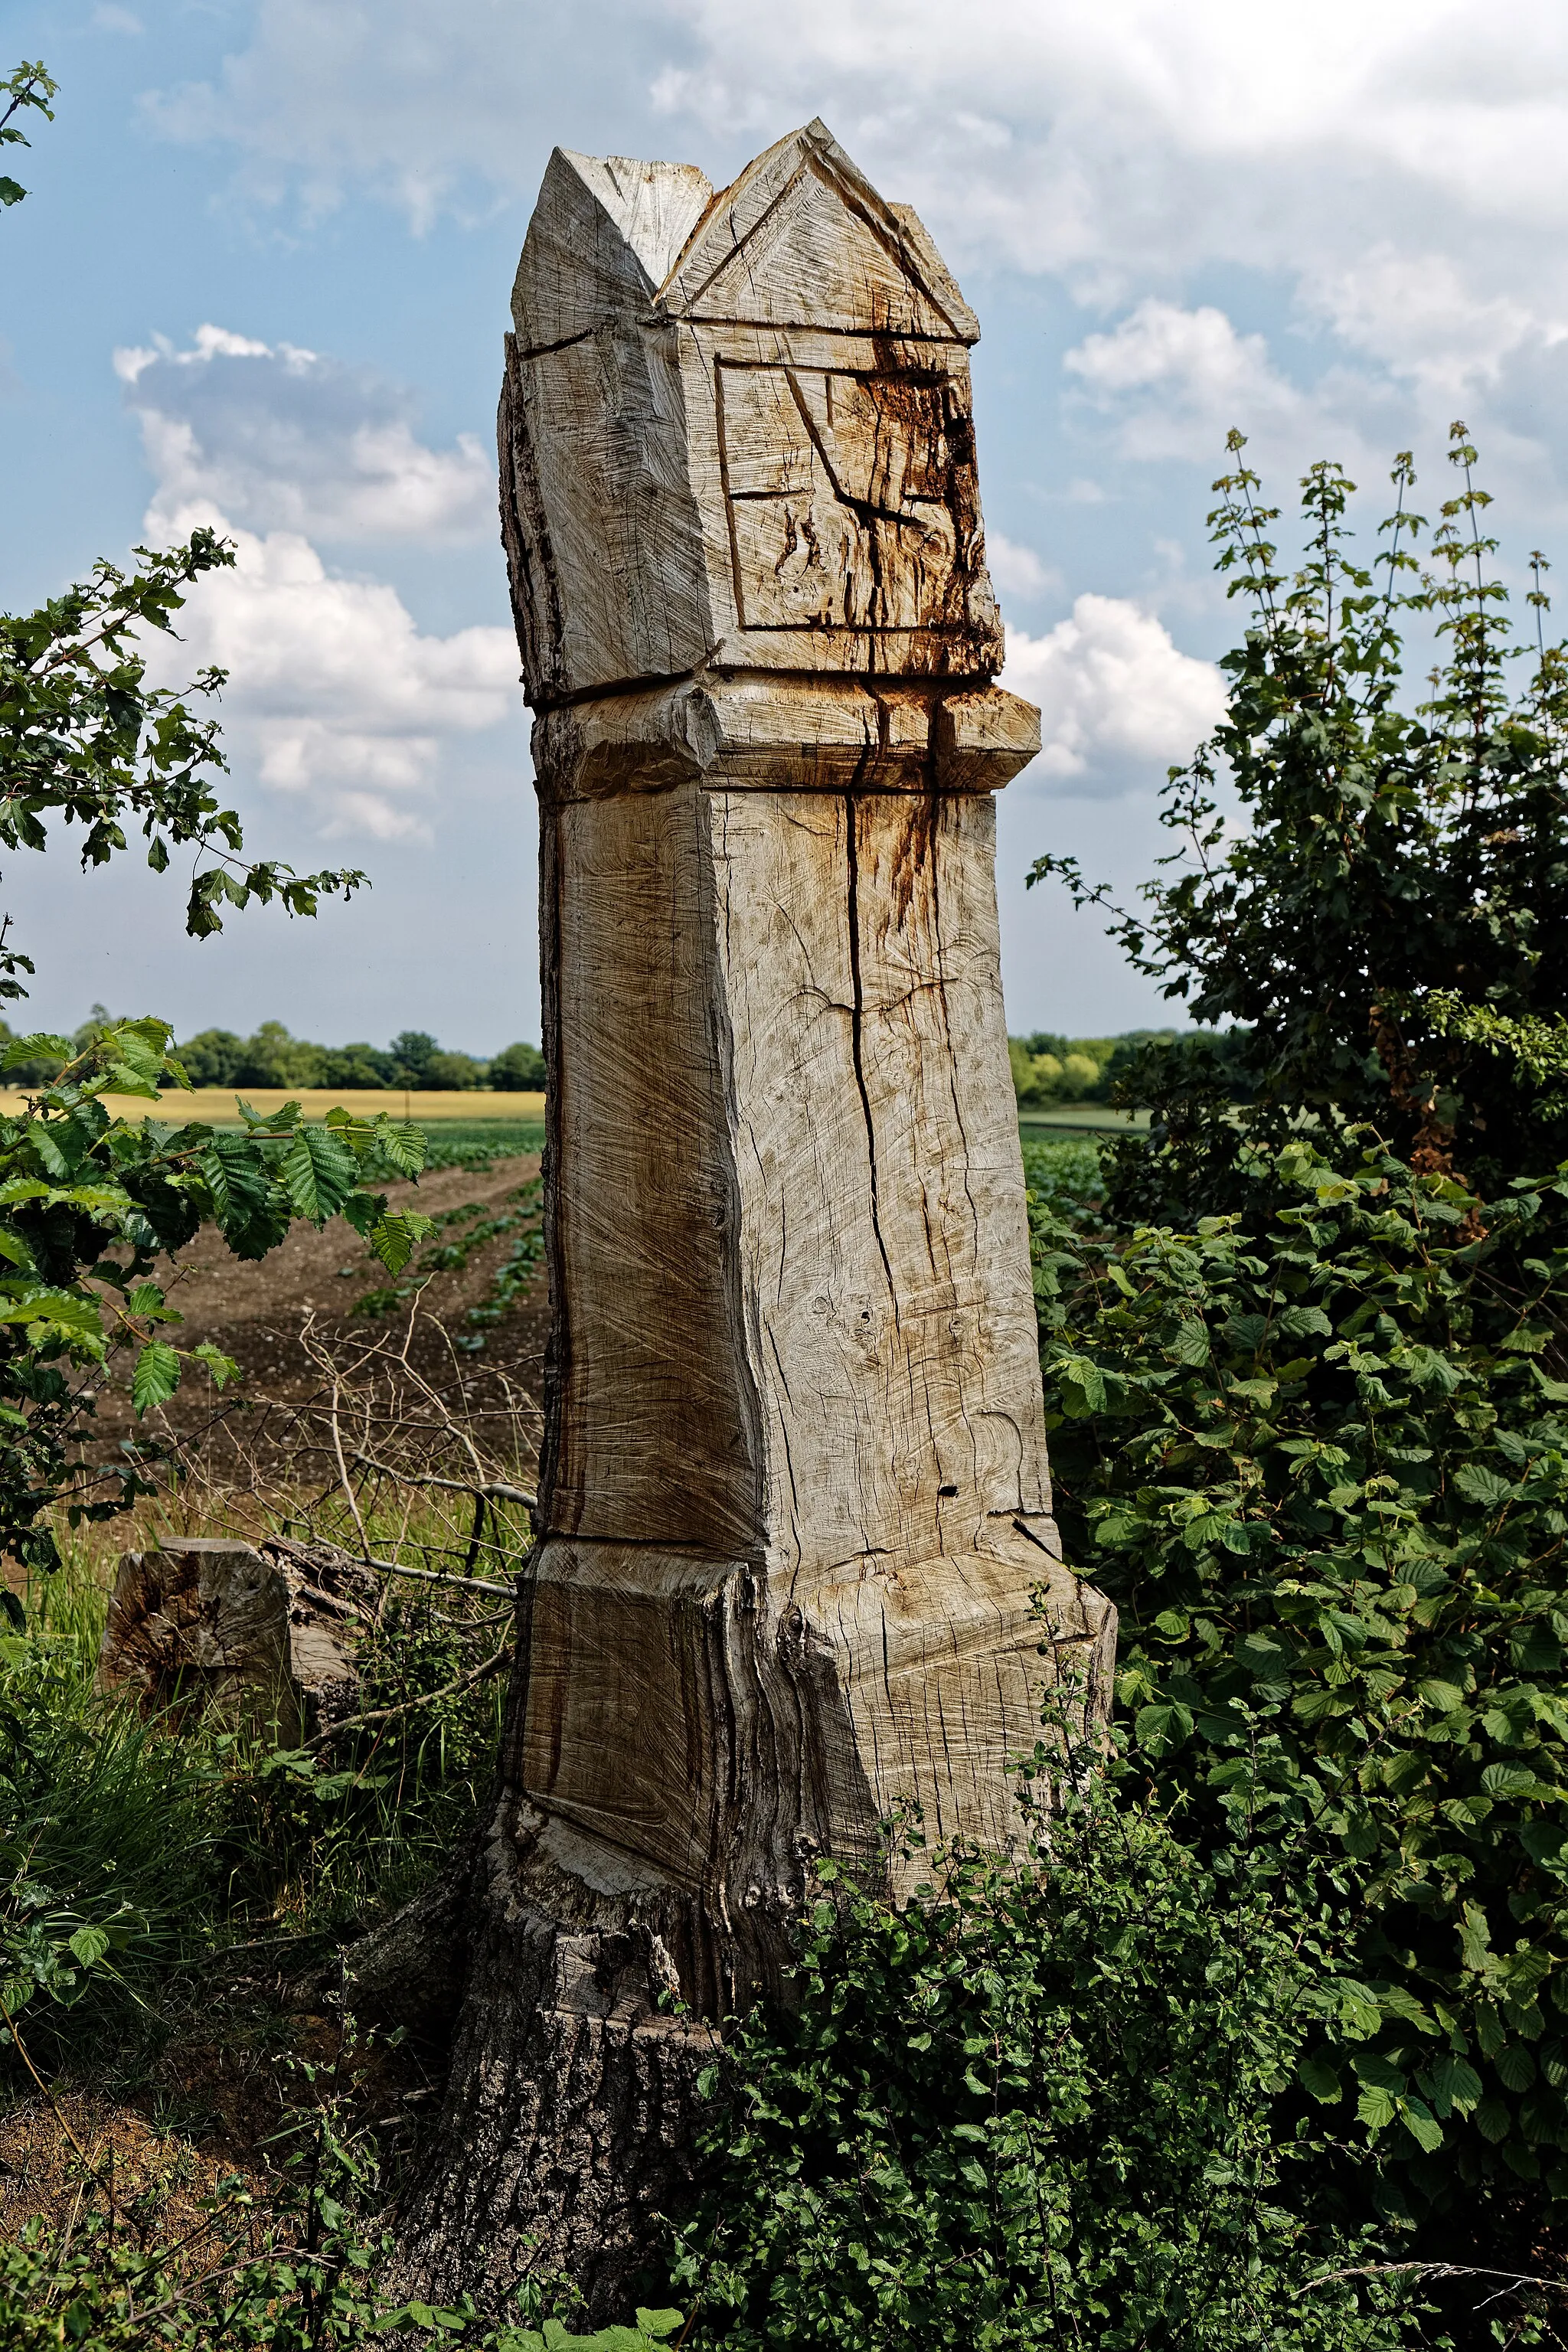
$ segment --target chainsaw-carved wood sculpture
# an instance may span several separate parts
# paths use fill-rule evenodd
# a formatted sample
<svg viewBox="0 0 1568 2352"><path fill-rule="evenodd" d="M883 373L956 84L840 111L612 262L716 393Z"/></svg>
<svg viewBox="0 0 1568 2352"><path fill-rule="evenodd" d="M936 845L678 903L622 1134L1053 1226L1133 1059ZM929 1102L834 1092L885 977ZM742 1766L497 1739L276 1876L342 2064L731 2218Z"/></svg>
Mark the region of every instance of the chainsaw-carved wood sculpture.
<svg viewBox="0 0 1568 2352"><path fill-rule="evenodd" d="M1091 1722L1108 1706L1113 1612L1063 1566L1050 1502L1023 1179L999 977L993 795L1038 749L1037 713L994 685L1003 634L985 566L967 363L977 324L913 212L882 201L819 122L773 146L721 192L692 167L553 154L516 278L500 419L502 524L535 733L549 1113L546 1188L552 1323L539 1526L496 1811L482 1848L447 2123L419 2218L433 2273L456 2282L475 2234L575 2271L601 2310L679 2166L691 2055L713 2021L778 1977L814 1856L896 1875L881 1827L900 1804L921 1807L925 1836L1005 1844L1016 1830L1012 1760L1034 1749L1046 1684ZM679 1994L687 2020L656 2013L660 1990Z"/></svg>

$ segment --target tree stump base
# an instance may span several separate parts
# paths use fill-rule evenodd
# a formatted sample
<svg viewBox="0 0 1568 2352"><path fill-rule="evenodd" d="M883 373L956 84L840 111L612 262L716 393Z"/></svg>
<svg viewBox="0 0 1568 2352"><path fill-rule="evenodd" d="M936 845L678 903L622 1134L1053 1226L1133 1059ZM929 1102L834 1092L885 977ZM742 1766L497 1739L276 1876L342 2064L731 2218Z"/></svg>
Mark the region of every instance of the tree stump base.
<svg viewBox="0 0 1568 2352"><path fill-rule="evenodd" d="M658 2235L659 2217L680 2212L693 2189L700 2074L721 2046L712 2023L661 2009L675 1983L669 1951L646 1901L625 1906L580 1886L572 1920L542 1910L526 1874L532 1843L526 1803L502 1797L468 1886L466 1944L426 1942L421 1966L405 1966L404 1981L422 2018L428 2018L432 1968L463 1971L460 1984L447 1975L448 2014L460 2011L444 2107L399 2220L400 2267L426 2296L455 2298L465 2291L494 2304L525 2273L564 2274L582 2294L589 2325L626 2318ZM352 1970L349 1999L357 2014L386 2004L374 1960L366 1979Z"/></svg>
<svg viewBox="0 0 1568 2352"><path fill-rule="evenodd" d="M345 1590L330 1592L300 1549L281 1542L258 1547L226 1538L169 1538L154 1550L124 1553L108 1611L99 1665L100 1687L130 1689L146 1712L184 1709L264 1732L286 1748L355 1711L358 1685L353 1660L354 1633L370 1580L335 1562L329 1580Z"/></svg>

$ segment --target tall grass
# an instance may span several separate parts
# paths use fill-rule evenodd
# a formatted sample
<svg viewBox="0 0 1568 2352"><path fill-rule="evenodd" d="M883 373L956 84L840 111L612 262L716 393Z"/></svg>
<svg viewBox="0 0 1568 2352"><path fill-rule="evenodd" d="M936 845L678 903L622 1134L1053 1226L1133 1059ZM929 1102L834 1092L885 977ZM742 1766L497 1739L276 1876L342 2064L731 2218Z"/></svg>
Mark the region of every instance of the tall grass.
<svg viewBox="0 0 1568 2352"><path fill-rule="evenodd" d="M26 1596L25 1626L0 1638L0 1997L37 2062L55 2063L68 2044L86 2049L110 2033L120 2040L148 2018L155 1987L201 1951L221 1885L220 1846L225 1809L222 1770L207 1741L173 1738L161 1723L97 1694L94 1685L105 1598L89 1552L71 1545L54 1576L36 1580Z"/></svg>
<svg viewBox="0 0 1568 2352"><path fill-rule="evenodd" d="M126 1523L60 1534L61 1567L26 1588L23 1624L0 1635L0 1994L26 2053L41 2071L96 2061L111 2043L124 2059L154 2043L226 1948L264 1945L285 1968L290 1946L310 1960L405 1900L454 1851L494 1767L505 1675L444 1697L443 1687L503 1643L510 1609L503 1597L393 1579L360 1650L360 1708L406 1710L322 1747L280 1750L258 1733L178 1715L144 1718L131 1699L95 1686L108 1591L121 1550L156 1538L157 1528ZM437 1508L389 1494L363 1514L368 1546L383 1557L440 1561L453 1531ZM0 2016L0 2074L26 2063ZM164 1525L201 1515L166 1503L152 1515ZM485 1559L486 1578L501 1583L505 1555ZM289 1497L262 1512L276 1526Z"/></svg>

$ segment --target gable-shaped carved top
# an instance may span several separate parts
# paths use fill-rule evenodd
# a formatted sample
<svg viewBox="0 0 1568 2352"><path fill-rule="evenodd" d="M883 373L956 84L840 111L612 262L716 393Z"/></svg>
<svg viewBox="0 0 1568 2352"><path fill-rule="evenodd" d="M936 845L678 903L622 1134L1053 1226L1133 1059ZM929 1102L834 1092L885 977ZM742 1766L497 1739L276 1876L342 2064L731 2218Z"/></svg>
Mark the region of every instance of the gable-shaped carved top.
<svg viewBox="0 0 1568 2352"><path fill-rule="evenodd" d="M696 167L553 152L528 234L513 294L514 317L523 350L546 348L621 315L654 310L682 319L973 343L979 326L913 209L883 199L818 120L764 150L729 187L717 192Z"/></svg>

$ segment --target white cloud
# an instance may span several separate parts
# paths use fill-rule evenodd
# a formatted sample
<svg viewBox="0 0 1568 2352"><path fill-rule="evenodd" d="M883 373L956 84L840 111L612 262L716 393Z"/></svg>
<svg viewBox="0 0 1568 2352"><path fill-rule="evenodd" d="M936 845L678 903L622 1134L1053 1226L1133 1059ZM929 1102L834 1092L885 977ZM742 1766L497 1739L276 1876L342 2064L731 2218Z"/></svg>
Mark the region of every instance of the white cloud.
<svg viewBox="0 0 1568 2352"><path fill-rule="evenodd" d="M1116 417L1121 454L1142 460L1217 457L1229 426L1240 425L1252 436L1298 425L1308 404L1273 370L1262 335L1238 333L1226 314L1210 304L1191 310L1151 296L1111 331L1092 333L1067 354L1062 364L1094 406Z"/></svg>
<svg viewBox="0 0 1568 2352"><path fill-rule="evenodd" d="M362 835L383 840L430 838L425 800L445 751L458 740L497 726L521 708L516 645L509 629L476 625L445 637L422 635L395 590L385 583L333 577L307 539L281 530L263 536L232 527L213 507L199 504L167 518L175 537L206 522L237 541L237 568L207 576L192 593L181 620L181 643L152 649L158 673L172 680L209 664L230 671L220 706L225 737L237 765L254 770L264 787L309 799L319 831L330 836Z"/></svg>
<svg viewBox="0 0 1568 2352"><path fill-rule="evenodd" d="M212 79L150 97L151 121L169 138L227 143L251 194L321 208L368 186L424 226L443 211L527 207L552 142L694 158L722 177L765 141L819 110L889 195L913 201L960 271L978 263L1060 274L1079 299L1109 310L1156 296L1175 310L1195 272L1238 268L1270 278L1319 324L1430 404L1475 395L1568 331L1568 11L1542 0L1480 16L1462 0L1338 0L1265 11L1231 0L985 0L956 24L949 0L805 0L772 11L721 0L583 0L565 12L529 0L451 0L437 16L413 0L254 0L244 35ZM1278 375L1238 338L1228 355L1237 389L1285 403ZM1160 433L1150 419L1140 445L1153 453Z"/></svg>
<svg viewBox="0 0 1568 2352"><path fill-rule="evenodd" d="M1044 594L1061 586L1060 574L1044 564L1035 551L992 529L986 532L986 562L992 579L1001 594L1026 599Z"/></svg>
<svg viewBox="0 0 1568 2352"><path fill-rule="evenodd" d="M1568 320L1543 316L1526 300L1503 292L1482 298L1470 289L1453 258L1441 253L1403 254L1385 241L1346 268L1325 268L1307 278L1302 289L1304 306L1326 319L1340 337L1441 402L1479 393L1498 383L1506 362L1527 345L1548 350L1568 339Z"/></svg>
<svg viewBox="0 0 1568 2352"><path fill-rule="evenodd" d="M210 323L199 327L190 349L179 351L164 339L114 352L114 365L141 424L145 456L157 482L149 528L163 530L176 509L205 500L253 528L306 531L323 539L451 541L495 533L494 466L473 436L462 434L449 450L430 449L413 432L408 395L374 376L288 342L270 344Z"/></svg>
<svg viewBox="0 0 1568 2352"><path fill-rule="evenodd" d="M1167 766L1185 760L1214 727L1226 707L1223 682L1213 665L1180 653L1161 621L1125 600L1088 593L1077 597L1071 616L1037 639L1009 628L1003 685L1041 707L1043 747L1036 773L1096 796L1109 796L1162 781Z"/></svg>

